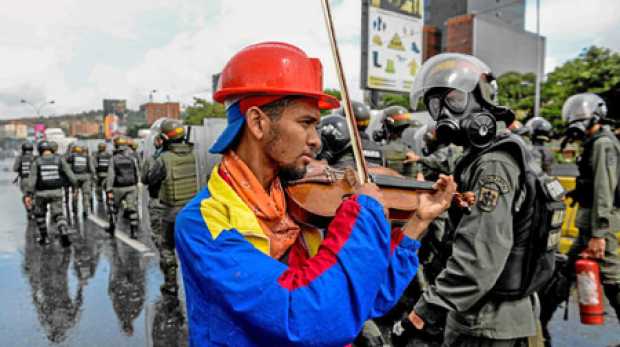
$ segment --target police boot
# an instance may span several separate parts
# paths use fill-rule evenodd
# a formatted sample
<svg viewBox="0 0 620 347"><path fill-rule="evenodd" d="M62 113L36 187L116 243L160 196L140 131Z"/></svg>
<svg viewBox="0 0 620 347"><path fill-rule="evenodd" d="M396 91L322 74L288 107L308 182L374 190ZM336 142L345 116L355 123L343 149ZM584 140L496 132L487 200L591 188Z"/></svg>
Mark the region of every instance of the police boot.
<svg viewBox="0 0 620 347"><path fill-rule="evenodd" d="M46 229L41 229L39 232L39 233L36 238L36 241L41 245L46 245L50 244L50 242L47 231Z"/></svg>
<svg viewBox="0 0 620 347"><path fill-rule="evenodd" d="M133 239L137 239L137 235L138 227L137 225L131 225L130 228L130 237Z"/></svg>
<svg viewBox="0 0 620 347"><path fill-rule="evenodd" d="M167 296L173 297L177 297L178 291L178 285L166 282L160 286L160 290L162 294L162 295Z"/></svg>
<svg viewBox="0 0 620 347"><path fill-rule="evenodd" d="M71 243L68 233L68 227L65 225L60 225L58 228L58 229L60 236L60 243L62 247L68 247L72 244Z"/></svg>

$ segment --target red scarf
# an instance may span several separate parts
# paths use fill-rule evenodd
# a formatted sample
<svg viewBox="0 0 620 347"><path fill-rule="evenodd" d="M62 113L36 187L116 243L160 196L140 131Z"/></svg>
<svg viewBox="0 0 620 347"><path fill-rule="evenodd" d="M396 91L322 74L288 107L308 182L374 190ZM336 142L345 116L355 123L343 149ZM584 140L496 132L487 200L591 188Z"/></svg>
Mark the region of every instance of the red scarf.
<svg viewBox="0 0 620 347"><path fill-rule="evenodd" d="M270 240L270 256L279 260L294 243L300 234L300 227L287 215L285 194L279 178L274 179L267 193L253 173L234 151L230 150L224 154L220 167L225 179L256 216L264 233Z"/></svg>

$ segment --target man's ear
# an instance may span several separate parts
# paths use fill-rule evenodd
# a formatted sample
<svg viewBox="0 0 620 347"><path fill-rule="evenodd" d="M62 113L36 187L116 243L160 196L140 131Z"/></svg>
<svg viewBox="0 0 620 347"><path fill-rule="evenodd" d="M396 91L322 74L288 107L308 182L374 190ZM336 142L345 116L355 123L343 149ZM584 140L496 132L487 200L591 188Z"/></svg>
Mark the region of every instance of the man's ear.
<svg viewBox="0 0 620 347"><path fill-rule="evenodd" d="M250 133L259 141L263 139L269 132L270 123L268 117L259 107L253 106L248 109L245 114L246 120L246 124Z"/></svg>

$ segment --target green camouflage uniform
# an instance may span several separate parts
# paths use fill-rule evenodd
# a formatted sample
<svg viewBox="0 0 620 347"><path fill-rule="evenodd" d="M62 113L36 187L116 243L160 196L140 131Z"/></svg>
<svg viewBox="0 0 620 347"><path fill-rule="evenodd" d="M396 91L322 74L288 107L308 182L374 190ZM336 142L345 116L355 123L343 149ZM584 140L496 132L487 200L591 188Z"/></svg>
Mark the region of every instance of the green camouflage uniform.
<svg viewBox="0 0 620 347"><path fill-rule="evenodd" d="M407 177L413 177L415 178L418 171L416 167L413 162L407 163L403 163L404 160L407 159L407 152L414 152L401 140L403 139L399 138L391 141L382 147L387 166L392 169Z"/></svg>
<svg viewBox="0 0 620 347"><path fill-rule="evenodd" d="M116 150L111 159L107 174L106 185L106 192L113 192L113 203L116 208L123 208L125 217L129 222L131 228L138 228L138 199L137 186L139 175L137 165L133 156L128 148L126 147ZM118 167L121 162L128 163L133 163L133 167L129 167L127 172L122 175ZM129 185L122 184L123 179L130 181Z"/></svg>
<svg viewBox="0 0 620 347"><path fill-rule="evenodd" d="M72 203L73 215L76 219L78 215L78 204L80 191L82 193L83 213L85 216L90 211L92 211L92 180L96 174L93 162L89 156L85 154L80 154L74 153L68 156L67 160L77 180L77 185L73 193Z"/></svg>
<svg viewBox="0 0 620 347"><path fill-rule="evenodd" d="M56 154L48 153L38 157L33 164L31 173L26 186L26 191L28 195L33 196L35 216L40 235L47 235L46 214L47 216L48 203L50 209L52 221L55 223L57 228L68 226L63 212L63 189L61 177L58 178L52 187L42 189L41 186L42 181L46 174L40 174L42 164L44 164L53 157L58 159L58 170L57 175L64 176L71 185L75 185L77 181L68 164Z"/></svg>
<svg viewBox="0 0 620 347"><path fill-rule="evenodd" d="M148 187L149 197L148 208L152 239L158 250L161 257L164 253L162 249L162 226L161 221L164 215L165 211L164 207L159 200L158 194L160 189L161 183L157 184L149 182L147 174L157 158L153 157L149 157L144 160L141 175L141 182ZM162 265L165 263L161 262L160 263L161 272L166 272Z"/></svg>
<svg viewBox="0 0 620 347"><path fill-rule="evenodd" d="M183 143L173 143L167 145L158 158L151 164L145 178L148 185L160 185L158 197L162 207L160 246L160 263L164 276L165 282L162 286L162 292L176 295L178 289L177 278L177 264L174 239L174 227L176 215L185 204L196 195L198 187L198 182L196 158L191 145Z"/></svg>
<svg viewBox="0 0 620 347"><path fill-rule="evenodd" d="M451 215L461 215L459 219L451 219L445 236L446 242L451 241L451 247L445 251L449 256L442 271L424 293L414 309L430 327L441 327L445 325L444 346L518 346L527 344L527 336L535 336L538 317L538 300L535 295L515 300L502 299L489 295L503 270L513 245L513 208L515 204L515 192L519 187L519 166L509 153L493 150L465 163L466 167L455 177L460 191L474 191L477 196L477 202L469 215L457 210L451 210Z"/></svg>
<svg viewBox="0 0 620 347"><path fill-rule="evenodd" d="M92 158L92 162L94 163L96 175L95 186L96 199L99 203L103 201L103 193L105 189L105 182L107 175L108 166L111 159L111 154L107 152L96 152Z"/></svg>
<svg viewBox="0 0 620 347"><path fill-rule="evenodd" d="M569 252L569 264L574 264L580 254L587 247L588 241L593 237L606 239L605 258L599 261L601 268L601 276L606 295L616 312L618 318L620 319L620 257L617 253L618 243L615 233L620 229L620 209L618 205L619 201L615 201L614 194L618 185L618 173L620 173L620 144L608 129L602 129L600 133L591 138L584 143L584 147L591 146L591 152L584 150L582 160L587 161L580 164L580 174L578 180L589 176L593 181L593 190L590 194L592 201L587 203L582 200L589 193L579 190L577 200L580 204L575 223L580 232L578 237ZM582 172L583 164L594 172ZM569 265L568 269L573 272L571 277L574 278L574 266ZM587 183L584 190L590 191L589 186Z"/></svg>

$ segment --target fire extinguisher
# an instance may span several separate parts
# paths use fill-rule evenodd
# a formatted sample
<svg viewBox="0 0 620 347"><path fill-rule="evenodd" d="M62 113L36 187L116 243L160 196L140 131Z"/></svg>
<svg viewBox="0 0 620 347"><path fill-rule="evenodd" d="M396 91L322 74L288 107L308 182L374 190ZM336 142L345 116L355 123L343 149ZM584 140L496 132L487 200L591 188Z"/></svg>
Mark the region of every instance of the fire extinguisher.
<svg viewBox="0 0 620 347"><path fill-rule="evenodd" d="M576 277L581 323L588 325L600 325L604 324L604 316L603 293L600 278L600 270L599 265L595 260L583 258L576 261L575 267L576 269Z"/></svg>

